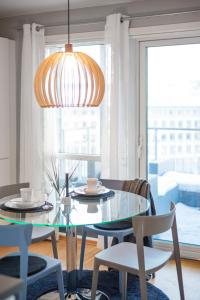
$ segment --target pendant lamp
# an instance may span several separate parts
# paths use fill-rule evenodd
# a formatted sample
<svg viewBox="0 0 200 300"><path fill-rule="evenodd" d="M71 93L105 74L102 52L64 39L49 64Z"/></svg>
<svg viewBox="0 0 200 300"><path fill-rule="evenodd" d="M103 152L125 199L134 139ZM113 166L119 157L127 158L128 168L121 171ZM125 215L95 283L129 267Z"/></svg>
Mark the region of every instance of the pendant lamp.
<svg viewBox="0 0 200 300"><path fill-rule="evenodd" d="M65 46L65 52L56 52L45 59L40 65L36 73L34 83L35 96L39 105L44 108L53 107L94 107L99 106L103 98L105 86L104 77L102 71L97 63L89 56L81 52L73 52L73 48L70 42L70 32L69 9L69 0L68 1L68 42Z"/></svg>

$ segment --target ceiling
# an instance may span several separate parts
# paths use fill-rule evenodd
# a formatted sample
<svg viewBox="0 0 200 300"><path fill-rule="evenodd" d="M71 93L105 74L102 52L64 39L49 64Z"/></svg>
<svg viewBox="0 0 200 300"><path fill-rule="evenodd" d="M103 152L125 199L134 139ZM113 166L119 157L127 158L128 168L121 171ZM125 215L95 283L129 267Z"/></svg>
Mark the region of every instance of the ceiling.
<svg viewBox="0 0 200 300"><path fill-rule="evenodd" d="M24 15L29 14L46 12L63 10L67 8L67 0L0 0L0 17L6 17ZM70 0L70 8L74 8L92 7L109 5L116 4L133 2L140 1L144 1L142 0Z"/></svg>

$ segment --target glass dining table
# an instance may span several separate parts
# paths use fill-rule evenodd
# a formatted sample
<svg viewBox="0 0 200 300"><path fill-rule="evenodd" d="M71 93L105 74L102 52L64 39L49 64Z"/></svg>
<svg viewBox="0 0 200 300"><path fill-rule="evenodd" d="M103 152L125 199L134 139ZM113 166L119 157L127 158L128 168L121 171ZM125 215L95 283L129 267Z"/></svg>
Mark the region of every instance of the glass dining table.
<svg viewBox="0 0 200 300"><path fill-rule="evenodd" d="M64 227L66 232L66 267L68 275L67 278L67 288L66 299L89 299L88 289L87 292L82 289L80 290L77 285L77 227L85 225L105 224L125 220L132 217L143 214L149 209L149 201L143 197L132 193L121 191L113 190L108 196L104 195L96 197L92 196L76 195L73 192L70 197L62 203L56 202L56 198L53 194L49 196L48 202L54 204L51 210L47 209L50 207L43 205L43 212L33 211L28 212L20 211L9 211L0 209L0 218L10 223L23 224L31 223L34 226L41 226ZM98 291L96 299L109 299L107 295ZM17 196L15 195L14 195L0 199L0 205Z"/></svg>

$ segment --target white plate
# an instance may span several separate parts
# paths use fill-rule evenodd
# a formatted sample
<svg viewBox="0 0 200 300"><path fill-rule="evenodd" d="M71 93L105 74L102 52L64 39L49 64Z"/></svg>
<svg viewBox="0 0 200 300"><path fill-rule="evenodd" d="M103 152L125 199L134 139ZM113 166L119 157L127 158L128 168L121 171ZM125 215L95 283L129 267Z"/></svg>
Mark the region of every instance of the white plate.
<svg viewBox="0 0 200 300"><path fill-rule="evenodd" d="M87 192L87 186L85 185L80 187L74 188L74 191L76 194L88 196L96 196L103 195L109 192L110 190L107 188L103 186L99 188L93 192Z"/></svg>
<svg viewBox="0 0 200 300"><path fill-rule="evenodd" d="M30 209L39 207L45 204L45 201L40 201L28 202L22 201L22 198L15 198L10 200L3 204L5 205L5 206L9 208L24 209Z"/></svg>

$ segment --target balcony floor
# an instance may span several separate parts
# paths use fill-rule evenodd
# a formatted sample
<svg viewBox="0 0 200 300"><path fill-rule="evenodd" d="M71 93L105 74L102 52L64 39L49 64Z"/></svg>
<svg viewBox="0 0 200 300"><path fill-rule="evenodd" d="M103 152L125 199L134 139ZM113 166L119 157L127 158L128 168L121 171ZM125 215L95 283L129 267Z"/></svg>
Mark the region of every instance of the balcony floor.
<svg viewBox="0 0 200 300"><path fill-rule="evenodd" d="M176 206L176 213L178 232L179 242L192 245L196 245L200 246L200 208L190 207L182 203L177 203ZM172 239L171 233L170 231L157 236L159 239L171 241Z"/></svg>

